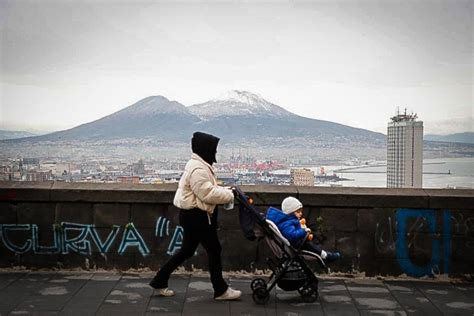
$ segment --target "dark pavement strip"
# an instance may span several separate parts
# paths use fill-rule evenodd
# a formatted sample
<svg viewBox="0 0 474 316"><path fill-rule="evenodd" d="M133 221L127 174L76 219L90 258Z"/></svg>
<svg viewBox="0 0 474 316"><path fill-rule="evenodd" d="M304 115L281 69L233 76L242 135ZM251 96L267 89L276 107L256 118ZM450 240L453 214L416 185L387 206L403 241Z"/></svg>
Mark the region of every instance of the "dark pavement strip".
<svg viewBox="0 0 474 316"><path fill-rule="evenodd" d="M278 288L274 289L266 306L253 303L250 285L253 276L234 276L226 273L225 278L233 288L242 290L243 294L239 301L221 302L213 300L213 290L208 276L204 273L191 274L187 273L173 274L169 286L176 291L176 296L166 298L153 295L153 290L147 285L154 273L84 272L80 271L62 272L4 272L0 273L0 315L106 315L292 315L366 315L374 314L397 315L472 315L474 311L474 283L458 283L442 280L423 281L412 279L381 280L369 278L340 278L324 277L320 278L318 300L312 304L303 302L297 291L286 292Z"/></svg>

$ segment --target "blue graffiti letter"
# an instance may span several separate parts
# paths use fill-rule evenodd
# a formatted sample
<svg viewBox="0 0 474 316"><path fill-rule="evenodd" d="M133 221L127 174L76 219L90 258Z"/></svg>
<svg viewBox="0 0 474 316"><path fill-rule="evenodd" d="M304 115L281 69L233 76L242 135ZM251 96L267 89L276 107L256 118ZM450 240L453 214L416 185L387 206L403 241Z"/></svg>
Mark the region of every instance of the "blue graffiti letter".
<svg viewBox="0 0 474 316"><path fill-rule="evenodd" d="M103 244L94 226L89 227L89 230L93 240L100 251L102 254L107 253L111 245L115 239L120 229L120 226L118 226L114 225L105 242Z"/></svg>
<svg viewBox="0 0 474 316"><path fill-rule="evenodd" d="M51 246L41 246L39 243L38 231L38 227L36 224L32 224L33 248L33 252L36 254L55 254L60 252L60 248L57 246L60 244L59 237L56 230L53 224L53 236L54 244Z"/></svg>
<svg viewBox="0 0 474 316"><path fill-rule="evenodd" d="M4 244L6 248L13 252L18 253L25 253L31 250L32 244L32 232L30 224L4 224L0 225L1 229L1 234ZM29 237L22 246L19 246L10 241L7 235L8 231L29 231L27 237Z"/></svg>
<svg viewBox="0 0 474 316"><path fill-rule="evenodd" d="M448 274L450 270L451 245L451 213L449 210L445 210L443 214L443 245L444 255L443 253L444 259L444 274Z"/></svg>
<svg viewBox="0 0 474 316"><path fill-rule="evenodd" d="M176 251L180 249L182 247L183 233L183 228L180 226L176 226L176 228L171 241L168 248L167 253L169 255L174 255Z"/></svg>
<svg viewBox="0 0 474 316"><path fill-rule="evenodd" d="M146 244L141 236L133 224L134 223L130 223L126 225L122 240L118 251L120 255L122 255L128 246L137 246L142 256L147 256L150 252Z"/></svg>
<svg viewBox="0 0 474 316"><path fill-rule="evenodd" d="M430 263L423 267L413 264L409 258L408 251L408 244L406 239L407 233L406 225L407 219L423 217L428 222L429 232L434 237L436 233L435 210L423 210L397 209L397 233L398 231L397 240L397 261L404 272L411 276L418 277L426 275L433 276L433 269L439 266L440 257L439 250L439 240L433 238L432 242L431 257Z"/></svg>
<svg viewBox="0 0 474 316"><path fill-rule="evenodd" d="M61 224L63 229L62 240L62 254L68 254L70 250L84 255L90 255L91 251L90 242L86 238L88 233L88 229L89 225L83 224L71 223L63 222ZM72 230L75 231L79 231L79 234L73 238L68 239L67 232Z"/></svg>

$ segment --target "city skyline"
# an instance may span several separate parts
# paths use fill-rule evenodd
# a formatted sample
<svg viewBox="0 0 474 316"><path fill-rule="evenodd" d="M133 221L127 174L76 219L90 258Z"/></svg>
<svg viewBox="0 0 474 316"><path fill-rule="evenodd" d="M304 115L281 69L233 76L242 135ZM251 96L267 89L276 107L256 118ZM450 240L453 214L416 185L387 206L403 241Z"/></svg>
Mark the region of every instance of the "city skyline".
<svg viewBox="0 0 474 316"><path fill-rule="evenodd" d="M0 6L1 36L2 40L0 129L24 128L51 131L70 128L111 114L151 95L161 95L188 106L210 100L231 89L248 90L298 115L386 133L386 124L398 108L416 112L424 123L426 133L439 134L473 131L472 90L472 3L468 1L447 2L431 1L403 3L389 2L374 3L369 1L336 3L324 1L311 3L281 1L268 4L257 4L228 2L199 4L189 2L178 4L162 2L67 2L1 1Z"/></svg>

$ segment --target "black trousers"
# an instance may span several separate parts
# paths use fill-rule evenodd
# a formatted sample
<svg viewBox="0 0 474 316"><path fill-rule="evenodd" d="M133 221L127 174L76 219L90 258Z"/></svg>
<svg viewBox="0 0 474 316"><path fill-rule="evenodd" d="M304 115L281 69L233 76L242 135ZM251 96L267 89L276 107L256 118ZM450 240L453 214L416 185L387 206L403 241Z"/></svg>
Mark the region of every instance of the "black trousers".
<svg viewBox="0 0 474 316"><path fill-rule="evenodd" d="M153 288L164 288L168 287L168 281L171 273L187 259L194 255L199 244L203 246L207 253L209 269L211 280L214 291L214 297L220 296L227 290L228 286L224 280L222 275L221 248L217 233L217 207L211 219L211 225L207 214L208 213L199 209L185 210L180 210L179 218L180 224L183 228L183 237L181 249L175 254L164 264L150 283Z"/></svg>

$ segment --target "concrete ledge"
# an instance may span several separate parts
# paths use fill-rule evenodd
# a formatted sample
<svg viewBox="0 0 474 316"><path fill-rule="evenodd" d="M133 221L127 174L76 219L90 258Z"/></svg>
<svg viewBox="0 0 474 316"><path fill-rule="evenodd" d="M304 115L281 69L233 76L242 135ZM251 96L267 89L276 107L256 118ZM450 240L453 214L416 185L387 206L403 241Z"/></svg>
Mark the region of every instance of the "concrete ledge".
<svg viewBox="0 0 474 316"><path fill-rule="evenodd" d="M0 201L50 201L51 189L53 185L53 181L43 182L10 182L0 181Z"/></svg>
<svg viewBox="0 0 474 316"><path fill-rule="evenodd" d="M466 189L426 189L425 191L429 198L429 208L448 208L452 209L457 208L470 208L474 203L474 190Z"/></svg>
<svg viewBox="0 0 474 316"><path fill-rule="evenodd" d="M255 205L276 206L280 205L284 197L289 196L298 196L298 189L294 186L288 186L266 185L256 185L254 186L250 185L245 186L241 186L242 191L252 197Z"/></svg>
<svg viewBox="0 0 474 316"><path fill-rule="evenodd" d="M359 208L370 207L396 207L425 208L469 208L470 205L474 205L474 190L470 189L398 189L376 188L337 188L258 185L254 186L241 186L242 190L250 195L254 200L256 205L271 205L278 206L285 196L294 196L299 198L304 205L324 207L355 207ZM77 202L108 203L171 203L178 184L159 184L155 185L123 184L116 183L110 184L85 183L41 182L0 182L0 201L24 201Z"/></svg>
<svg viewBox="0 0 474 316"><path fill-rule="evenodd" d="M103 183L105 184L91 183L38 182L8 182L0 181L0 201L43 201L66 202L80 202L139 203L169 203L173 198L178 184L141 185L139 184Z"/></svg>
<svg viewBox="0 0 474 316"><path fill-rule="evenodd" d="M303 204L334 207L396 207L402 205L415 208L427 208L429 204L429 197L423 189L398 189L376 188L338 188L316 187L297 187L299 197Z"/></svg>

